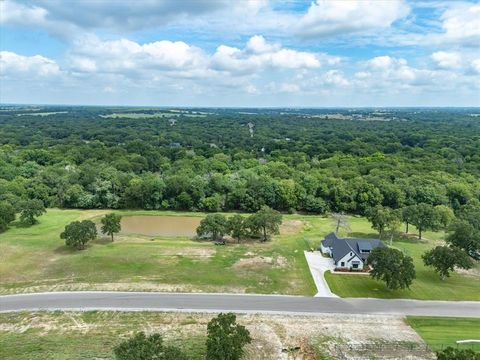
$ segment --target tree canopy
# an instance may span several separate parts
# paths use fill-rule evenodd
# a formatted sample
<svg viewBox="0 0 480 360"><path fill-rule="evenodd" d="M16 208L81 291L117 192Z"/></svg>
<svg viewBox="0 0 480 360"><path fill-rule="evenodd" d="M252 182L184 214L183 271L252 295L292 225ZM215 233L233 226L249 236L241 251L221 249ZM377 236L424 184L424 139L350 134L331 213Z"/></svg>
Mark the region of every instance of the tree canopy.
<svg viewBox="0 0 480 360"><path fill-rule="evenodd" d="M462 220L458 220L449 228L449 232L446 238L447 243L464 250L467 252L476 251L480 250L480 231L474 228L469 222Z"/></svg>
<svg viewBox="0 0 480 360"><path fill-rule="evenodd" d="M208 360L239 360L242 356L244 352L244 346L252 341L249 331L242 325L236 324L236 315L232 313L220 313L217 317L212 319L208 324L207 329L207 338L206 345L207 349L206 358Z"/></svg>
<svg viewBox="0 0 480 360"><path fill-rule="evenodd" d="M117 360L188 360L187 355L177 347L165 345L162 336L158 332L147 336L144 332L139 332L128 339L115 346L114 353Z"/></svg>
<svg viewBox="0 0 480 360"><path fill-rule="evenodd" d="M82 221L75 221L67 225L62 233L61 232L60 238L65 240L66 246L75 248L79 250L85 249L85 245L90 241L96 238L97 234L96 224L89 220L84 220Z"/></svg>
<svg viewBox="0 0 480 360"><path fill-rule="evenodd" d="M440 351L436 351L437 360L480 360L480 354L472 349L462 349L451 347L450 346Z"/></svg>
<svg viewBox="0 0 480 360"><path fill-rule="evenodd" d="M46 210L42 201L37 199L29 199L20 203L20 219L23 224L31 226L37 223L37 218L41 215L46 212Z"/></svg>
<svg viewBox="0 0 480 360"><path fill-rule="evenodd" d="M214 241L220 240L228 231L227 220L225 216L221 214L208 214L205 218L201 220L200 224L196 231L199 237L208 237Z"/></svg>
<svg viewBox="0 0 480 360"><path fill-rule="evenodd" d="M456 247L442 246L438 246L433 249L429 251L422 255L422 258L426 266L432 266L441 276L442 280L450 276L450 273L454 271L454 268L457 267L464 269L470 269L473 265L471 261L466 252L461 249Z"/></svg>
<svg viewBox="0 0 480 360"><path fill-rule="evenodd" d="M114 234L120 232L121 228L121 215L118 215L114 213L111 213L104 216L101 220L102 225L101 230L104 234L107 234L111 236L112 243L114 240Z"/></svg>
<svg viewBox="0 0 480 360"><path fill-rule="evenodd" d="M267 241L271 235L278 234L279 232L279 227L282 222L282 215L277 211L266 206L262 206L262 208L258 211L249 217L248 222L250 228L253 233L260 233L263 241Z"/></svg>
<svg viewBox="0 0 480 360"><path fill-rule="evenodd" d="M386 247L378 247L371 251L368 258L368 264L373 266L373 269L369 275L375 279L385 281L387 288L392 290L408 288L416 276L412 258L403 254L400 250Z"/></svg>
<svg viewBox="0 0 480 360"><path fill-rule="evenodd" d="M2 232L6 230L11 222L15 220L15 211L14 207L10 204L4 201L5 202L0 202L0 232Z"/></svg>
<svg viewBox="0 0 480 360"><path fill-rule="evenodd" d="M366 211L379 205L395 209L421 204L433 206L445 205L457 212L466 205L480 200L480 144L478 140L480 124L467 110L389 109L381 116L371 109L355 110L355 118L350 109L304 109L295 111L286 109L250 109L247 114L241 109L191 109L176 113L167 109L118 109L94 107L49 107L43 110L63 113L41 116L26 115L26 110L12 107L0 113L0 200L10 203L17 211L22 200L38 199L47 207L74 208L135 208L148 209L256 212L264 205L279 211L302 211L321 214L331 212L365 215ZM331 112L344 116L345 120L330 119ZM127 118L141 113L152 117ZM248 123L253 125L253 137L250 132Z"/></svg>

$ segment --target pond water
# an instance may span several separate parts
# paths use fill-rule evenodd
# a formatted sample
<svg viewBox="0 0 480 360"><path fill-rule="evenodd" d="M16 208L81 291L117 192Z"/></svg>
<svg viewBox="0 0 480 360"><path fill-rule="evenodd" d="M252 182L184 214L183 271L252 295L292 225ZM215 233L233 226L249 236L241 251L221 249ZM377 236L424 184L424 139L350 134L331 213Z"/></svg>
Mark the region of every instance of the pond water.
<svg viewBox="0 0 480 360"><path fill-rule="evenodd" d="M202 218L200 217L172 216L123 216L121 220L121 230L120 234L134 234L150 236L186 236L190 237L196 235L196 229L199 225Z"/></svg>

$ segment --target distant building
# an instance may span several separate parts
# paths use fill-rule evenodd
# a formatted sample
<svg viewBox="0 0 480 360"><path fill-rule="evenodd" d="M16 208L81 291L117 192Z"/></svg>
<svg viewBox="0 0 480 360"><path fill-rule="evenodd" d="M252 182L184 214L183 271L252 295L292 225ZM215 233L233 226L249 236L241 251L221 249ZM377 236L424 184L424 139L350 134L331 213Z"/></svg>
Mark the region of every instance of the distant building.
<svg viewBox="0 0 480 360"><path fill-rule="evenodd" d="M181 144L177 142L171 142L169 145L170 148L180 148L181 146Z"/></svg>
<svg viewBox="0 0 480 360"><path fill-rule="evenodd" d="M383 247L385 246L381 240L377 239L345 238L340 238L334 233L329 233L321 243L319 249L322 253L331 256L337 269L346 269L361 270L365 267L369 255L372 250L378 247Z"/></svg>

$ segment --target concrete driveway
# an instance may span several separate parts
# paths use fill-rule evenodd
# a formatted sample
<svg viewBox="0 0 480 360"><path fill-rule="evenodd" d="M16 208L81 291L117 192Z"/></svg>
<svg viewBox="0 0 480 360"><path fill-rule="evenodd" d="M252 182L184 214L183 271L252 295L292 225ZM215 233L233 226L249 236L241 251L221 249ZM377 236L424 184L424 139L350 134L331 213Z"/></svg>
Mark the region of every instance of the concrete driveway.
<svg viewBox="0 0 480 360"><path fill-rule="evenodd" d="M333 271L334 267L333 259L329 258L323 257L319 251L311 252L305 251L304 253L312 275L318 291L315 297L339 297L332 293L324 277L325 271L329 270Z"/></svg>

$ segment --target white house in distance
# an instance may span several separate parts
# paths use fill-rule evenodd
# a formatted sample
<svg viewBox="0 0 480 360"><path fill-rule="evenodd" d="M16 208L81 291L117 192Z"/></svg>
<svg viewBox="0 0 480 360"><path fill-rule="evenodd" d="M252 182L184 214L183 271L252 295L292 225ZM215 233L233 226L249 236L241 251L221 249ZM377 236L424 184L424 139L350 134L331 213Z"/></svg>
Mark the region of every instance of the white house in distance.
<svg viewBox="0 0 480 360"><path fill-rule="evenodd" d="M319 249L322 253L331 256L337 269L362 270L366 267L366 263L368 256L372 250L378 247L383 247L385 246L381 240L377 239L344 238L339 238L335 233L329 233L321 243Z"/></svg>

